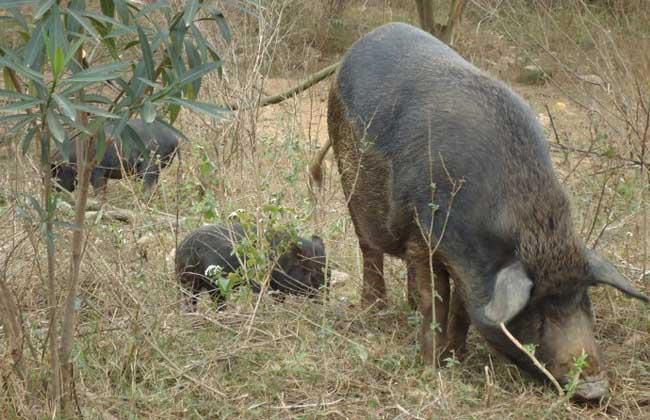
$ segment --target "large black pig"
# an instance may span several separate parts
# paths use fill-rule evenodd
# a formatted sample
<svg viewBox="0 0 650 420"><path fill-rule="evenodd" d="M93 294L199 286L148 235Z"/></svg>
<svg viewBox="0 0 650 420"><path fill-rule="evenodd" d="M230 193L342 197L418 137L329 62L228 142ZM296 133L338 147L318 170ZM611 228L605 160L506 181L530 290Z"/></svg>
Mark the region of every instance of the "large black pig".
<svg viewBox="0 0 650 420"><path fill-rule="evenodd" d="M205 289L218 304L225 300L219 289L205 273L209 266L221 267L223 278L240 267L240 256L233 252L234 246L245 238L245 232L241 224L227 225L207 225L194 230L181 242L176 252L176 273L191 310L196 307L198 294ZM283 294L290 294L316 297L326 285L326 258L324 244L320 237L313 235L311 240L300 238L288 247L288 251L278 255L270 277L269 290ZM287 235L275 234L270 239L270 245L273 251L282 246L286 247ZM259 285L251 284L252 290L259 293Z"/></svg>
<svg viewBox="0 0 650 420"><path fill-rule="evenodd" d="M161 170L171 164L179 146L179 137L175 131L157 121L147 125L143 120L137 119L128 122L129 126L135 131L145 146L145 154L134 146L130 147L126 155L120 139L109 138L114 126L109 124L105 125L106 145L104 156L92 171L90 181L96 193L105 191L107 179L121 179L123 174L122 165L127 174L135 176L144 180L143 193L148 196L158 180ZM77 181L76 156L74 143L69 162L64 162L58 152L53 159L56 163L52 165L53 176L61 187L71 192L75 189Z"/></svg>
<svg viewBox="0 0 650 420"><path fill-rule="evenodd" d="M350 214L358 237L364 263L362 300L368 304L381 303L386 297L383 269L384 253L405 259L416 284L423 320L420 332L424 362L433 363L443 349L462 349L470 322L497 349L523 368L537 372L529 359L500 331L501 322L522 342L536 345L536 356L561 383L566 383L575 357L585 351L590 365L583 370L576 396L593 400L607 395L608 383L602 358L594 337L589 288L600 284L612 286L633 297L648 301L613 266L584 245L573 227L569 201L554 173L543 131L528 105L508 87L479 70L430 34L405 24L387 24L358 40L344 56L329 95L328 128ZM435 273L434 288L441 301L436 302L436 350L432 344L433 305L430 272ZM319 175L323 151L312 165L312 174ZM454 281L454 294L450 308L450 276Z"/></svg>

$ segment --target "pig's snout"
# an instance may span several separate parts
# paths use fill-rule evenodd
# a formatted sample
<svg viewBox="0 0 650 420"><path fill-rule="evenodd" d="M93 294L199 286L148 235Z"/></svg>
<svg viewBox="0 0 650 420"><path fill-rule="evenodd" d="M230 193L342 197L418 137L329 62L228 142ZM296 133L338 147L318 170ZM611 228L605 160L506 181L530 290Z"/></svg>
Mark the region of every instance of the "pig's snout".
<svg viewBox="0 0 650 420"><path fill-rule="evenodd" d="M608 396L609 394L609 382L604 372L599 373L601 374L590 376L589 375L579 378L574 392L573 399L580 401L597 401ZM565 379L560 382L564 385L569 381Z"/></svg>
<svg viewBox="0 0 650 420"><path fill-rule="evenodd" d="M609 392L609 383L607 379L595 379L587 378L582 381L581 379L576 388L574 398L575 398L587 401L599 400L608 396Z"/></svg>

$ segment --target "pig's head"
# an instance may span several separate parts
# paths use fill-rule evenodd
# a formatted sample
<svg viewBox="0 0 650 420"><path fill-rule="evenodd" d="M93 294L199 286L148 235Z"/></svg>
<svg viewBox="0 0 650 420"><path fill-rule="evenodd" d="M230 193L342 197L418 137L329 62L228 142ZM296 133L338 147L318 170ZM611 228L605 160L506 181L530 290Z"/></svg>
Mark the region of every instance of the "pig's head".
<svg viewBox="0 0 650 420"><path fill-rule="evenodd" d="M281 270L277 270L274 274L274 280L281 290L288 293L301 294L309 296L316 296L320 290L327 287L327 280L329 276L327 272L326 257L324 244L321 238L315 235L309 240L300 238L297 243L291 246L290 250L280 258L279 263Z"/></svg>
<svg viewBox="0 0 650 420"><path fill-rule="evenodd" d="M533 373L540 373L528 357L511 342L498 328L501 323L506 324L508 329L521 343L535 345L535 356L561 384L577 379L576 398L586 400L597 400L608 395L608 382L601 353L595 340L591 304L588 291L591 286L602 285L611 286L632 297L648 302L648 298L639 292L609 263L590 250L584 252L585 272L578 278L567 278L564 287L536 294L536 285L520 262L511 263L496 273L493 289L488 302L481 310L481 325L491 327L482 329L489 343L521 367ZM579 378L571 378L579 370L573 367L583 352L587 355L586 364L582 369Z"/></svg>
<svg viewBox="0 0 650 420"><path fill-rule="evenodd" d="M77 172L75 167L71 164L64 162L60 162L52 165L51 169L53 178L61 187L70 192L73 192L76 186L77 182ZM57 185L56 190L61 190Z"/></svg>

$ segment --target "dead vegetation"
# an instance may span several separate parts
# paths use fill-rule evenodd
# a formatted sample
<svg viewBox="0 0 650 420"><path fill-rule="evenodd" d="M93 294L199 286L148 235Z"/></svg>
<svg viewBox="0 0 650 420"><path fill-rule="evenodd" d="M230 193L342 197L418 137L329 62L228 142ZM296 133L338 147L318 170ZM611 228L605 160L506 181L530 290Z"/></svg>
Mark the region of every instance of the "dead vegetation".
<svg viewBox="0 0 650 420"><path fill-rule="evenodd" d="M80 319L73 346L78 414L86 418L491 418L644 418L650 415L650 312L612 291L598 290L593 293L597 332L610 374L613 396L598 406L579 406L558 398L554 389L531 380L515 367L490 353L481 338L471 332L468 357L462 364L452 360L435 372L420 365L416 340L417 318L406 306L406 273L401 263L388 261L385 268L390 302L387 309L375 314L358 307L361 272L358 249L333 160L328 157L323 189L314 196L307 183L307 164L326 139L326 81L276 106L255 109L262 97L285 90L309 73L335 61L352 41L383 22L398 20L417 23L416 3L381 0L271 0L259 9L259 21L239 9L250 2L224 3L233 27L233 46L224 48L225 77L208 79L201 100L216 103L237 103L242 110L219 123L183 111L176 126L192 141L183 145L182 159L164 172L152 201L142 202L139 182L132 180L109 183L106 207L93 207L88 218L89 240L83 252L80 291L75 303ZM572 197L575 221L587 243L603 251L642 291L650 291L649 170L650 122L650 11L645 1L545 2L472 0L456 33L456 47L464 57L509 83L530 102L545 128L558 173ZM299 226L302 233L318 232L325 240L328 255L336 273L329 301L319 304L293 297L278 305L265 297L258 308L246 293L236 294L228 310L217 313L206 299L196 315L179 314L180 293L173 272L173 250L181 237L198 225L223 220L239 208L264 219L264 203L275 202L290 210L282 216ZM2 306L2 310L17 311L22 319L24 383L12 380L13 354L6 338L21 328L0 329L0 410L7 418L51 416L37 394L26 394L24 386L42 390L48 368L43 349L47 342L46 244L26 210L27 196L36 194L41 181L36 166L12 138L0 150L0 291L12 294L19 307ZM531 64L553 69L553 77L539 86L515 84L519 67ZM68 259L70 230L59 225L56 240L58 258ZM56 219L72 221L74 209L62 201ZM63 281L69 276L62 264L56 278Z"/></svg>

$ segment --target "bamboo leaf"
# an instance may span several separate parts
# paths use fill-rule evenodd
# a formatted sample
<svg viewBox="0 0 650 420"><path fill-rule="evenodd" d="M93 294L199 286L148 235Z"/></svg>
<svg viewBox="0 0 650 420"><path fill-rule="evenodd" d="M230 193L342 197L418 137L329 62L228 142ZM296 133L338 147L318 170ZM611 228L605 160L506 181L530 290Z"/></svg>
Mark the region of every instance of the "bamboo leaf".
<svg viewBox="0 0 650 420"><path fill-rule="evenodd" d="M94 115L111 119L119 119L120 116L112 113L103 109L86 104L79 102L72 104L76 109L90 113Z"/></svg>
<svg viewBox="0 0 650 420"><path fill-rule="evenodd" d="M88 33L98 42L101 42L102 38L100 34L96 31L92 24L90 23L82 16L74 10L68 8L66 13L76 20L85 30Z"/></svg>
<svg viewBox="0 0 650 420"><path fill-rule="evenodd" d="M29 31L30 29L29 25L27 21L19 9L11 9L10 12L15 22L19 24L25 31Z"/></svg>
<svg viewBox="0 0 650 420"><path fill-rule="evenodd" d="M52 65L52 69L55 80L59 78L58 77L62 72L64 68L65 64L65 59L64 54L62 49L57 47L55 51L54 58Z"/></svg>
<svg viewBox="0 0 650 420"><path fill-rule="evenodd" d="M190 71L184 75L184 77L177 82L177 85L182 86L192 82L213 71L222 66L221 60L216 62L211 62L200 65L194 68Z"/></svg>
<svg viewBox="0 0 650 420"><path fill-rule="evenodd" d="M16 92L12 90L10 90L0 89L0 97L3 97L12 99L33 100L38 100L38 98L32 97L32 96Z"/></svg>
<svg viewBox="0 0 650 420"><path fill-rule="evenodd" d="M10 61L4 58L0 58L0 66L5 66L13 70L17 73L26 78L36 83L42 87L44 87L43 76L39 73L19 63L12 61Z"/></svg>
<svg viewBox="0 0 650 420"><path fill-rule="evenodd" d="M41 18L45 13L47 13L52 6L55 2L55 0L43 0L39 6L33 17L33 20L37 20Z"/></svg>
<svg viewBox="0 0 650 420"><path fill-rule="evenodd" d="M208 11L214 20L217 24L221 32L222 36L226 42L230 43L232 38L232 34L229 26L223 14L217 9L213 6L204 4L202 7L203 9Z"/></svg>
<svg viewBox="0 0 650 420"><path fill-rule="evenodd" d="M65 68L79 48L80 48L83 43L87 38L83 36L78 39L75 42L68 50L64 58L64 68Z"/></svg>
<svg viewBox="0 0 650 420"><path fill-rule="evenodd" d="M127 4L124 0L114 0L114 3L117 14L119 18L123 24L128 25L130 20L130 15Z"/></svg>
<svg viewBox="0 0 650 420"><path fill-rule="evenodd" d="M48 127L50 132L53 136L59 143L63 143L66 138L65 130L63 126L58 119L51 110L47 110L46 119Z"/></svg>
<svg viewBox="0 0 650 420"><path fill-rule="evenodd" d="M92 19L108 24L115 26L116 30L120 30L124 33L134 33L134 28L126 25L117 20L112 17L107 16L103 14L90 11L84 11L79 15Z"/></svg>
<svg viewBox="0 0 650 420"><path fill-rule="evenodd" d="M105 16L114 17L115 13L115 6L113 1L111 0L100 0L100 4L102 12Z"/></svg>
<svg viewBox="0 0 650 420"><path fill-rule="evenodd" d="M9 89L15 90L16 88L12 80L9 68L4 67L2 70L3 70L3 74L4 86ZM11 92L10 90L6 90L6 92Z"/></svg>
<svg viewBox="0 0 650 420"><path fill-rule="evenodd" d="M0 9L8 9L25 6L29 6L38 3L38 0L8 0L10 1L5 1L1 3L0 4Z"/></svg>
<svg viewBox="0 0 650 420"><path fill-rule="evenodd" d="M217 119L221 119L225 118L231 114L231 111L225 108L218 107L210 104L198 102L188 101L183 99L177 98L167 98L165 102L179 105L193 110L194 111L200 112Z"/></svg>
<svg viewBox="0 0 650 420"><path fill-rule="evenodd" d="M146 148L144 143L138 134L131 126L127 124L122 132L122 145L128 148L134 145L140 153L145 154L146 152Z"/></svg>
<svg viewBox="0 0 650 420"><path fill-rule="evenodd" d="M43 61L43 56L45 52L45 41L43 27L44 22L43 21L36 23L36 26L32 32L29 40L25 46L25 52L23 57L22 64L32 69L40 71ZM17 62L21 60L13 60Z"/></svg>
<svg viewBox="0 0 650 420"><path fill-rule="evenodd" d="M18 120L15 124L14 126L10 127L7 131L8 134L13 134L18 132L23 129L26 125L30 124L37 119L38 115L39 114L23 114L23 117Z"/></svg>
<svg viewBox="0 0 650 420"><path fill-rule="evenodd" d="M43 101L39 99L33 99L31 100L26 100L15 102L1 106L0 107L0 112L14 112L31 109L43 103Z"/></svg>
<svg viewBox="0 0 650 420"><path fill-rule="evenodd" d="M132 61L123 61L121 62L117 62L94 66L80 72L74 74L70 77L62 81L65 83L82 82L96 82L114 79L120 76L120 73L133 63Z"/></svg>
<svg viewBox="0 0 650 420"><path fill-rule="evenodd" d="M172 125L176 120L179 114L181 109L180 105L171 103L169 105L168 103L168 108L169 118Z"/></svg>
<svg viewBox="0 0 650 420"><path fill-rule="evenodd" d="M27 154L26 153L29 148L34 137L36 131L36 127L31 127L27 132L21 142L21 150L23 154Z"/></svg>
<svg viewBox="0 0 650 420"><path fill-rule="evenodd" d="M54 93L53 96L62 113L73 121L77 120L76 119L76 113L74 104L64 97L58 94Z"/></svg>
<svg viewBox="0 0 650 420"><path fill-rule="evenodd" d="M189 26L192 22L196 14L199 5L197 0L191 0L189 5L185 7L185 12L183 16L184 20L186 26Z"/></svg>
<svg viewBox="0 0 650 420"><path fill-rule="evenodd" d="M153 81L154 77L154 64L153 55L147 38L142 28L138 24L137 29L139 38L142 51L145 72L147 79Z"/></svg>
<svg viewBox="0 0 650 420"><path fill-rule="evenodd" d="M146 101L143 106L140 113L142 118L145 122L149 124L153 122L156 118L156 111L154 106L150 101Z"/></svg>

